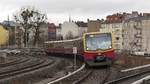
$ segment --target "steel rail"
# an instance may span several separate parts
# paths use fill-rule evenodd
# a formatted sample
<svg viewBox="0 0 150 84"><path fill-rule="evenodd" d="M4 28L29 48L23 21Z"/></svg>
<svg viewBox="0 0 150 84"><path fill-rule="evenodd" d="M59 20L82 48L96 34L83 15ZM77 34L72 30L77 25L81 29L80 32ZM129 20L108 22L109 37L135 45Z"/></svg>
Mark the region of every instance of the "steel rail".
<svg viewBox="0 0 150 84"><path fill-rule="evenodd" d="M145 70L147 71L144 71L130 75L119 78L111 81L109 81L103 84L115 84L122 81L129 79L134 77L143 75L144 74L150 73L150 70Z"/></svg>
<svg viewBox="0 0 150 84"><path fill-rule="evenodd" d="M73 72L72 72L65 76L59 78L48 83L46 84L53 84L60 81L65 79L77 73L85 68L85 64L83 64L80 68Z"/></svg>

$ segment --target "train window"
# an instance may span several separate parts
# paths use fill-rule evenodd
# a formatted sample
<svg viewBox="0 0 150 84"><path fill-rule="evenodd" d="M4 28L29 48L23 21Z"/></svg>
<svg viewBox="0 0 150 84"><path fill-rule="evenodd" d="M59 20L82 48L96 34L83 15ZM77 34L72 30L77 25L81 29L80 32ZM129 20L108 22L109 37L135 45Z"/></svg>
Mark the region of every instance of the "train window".
<svg viewBox="0 0 150 84"><path fill-rule="evenodd" d="M96 50L103 49L101 50L108 49L112 48L112 41L111 34L103 33L105 34L96 34L91 37L91 35L87 35L86 38L86 49L89 50Z"/></svg>

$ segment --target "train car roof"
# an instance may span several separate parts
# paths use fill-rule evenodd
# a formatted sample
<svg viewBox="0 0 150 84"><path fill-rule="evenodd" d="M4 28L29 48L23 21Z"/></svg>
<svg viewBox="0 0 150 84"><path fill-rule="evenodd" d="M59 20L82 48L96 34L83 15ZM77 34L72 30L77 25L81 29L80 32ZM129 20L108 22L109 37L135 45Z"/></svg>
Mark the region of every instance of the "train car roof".
<svg viewBox="0 0 150 84"><path fill-rule="evenodd" d="M87 33L84 33L84 35L93 34L102 34L109 33L113 33L111 32L91 32Z"/></svg>
<svg viewBox="0 0 150 84"><path fill-rule="evenodd" d="M54 41L47 41L43 43L56 43L65 42L69 42L73 41L80 40L83 38L81 37L78 38L66 40Z"/></svg>

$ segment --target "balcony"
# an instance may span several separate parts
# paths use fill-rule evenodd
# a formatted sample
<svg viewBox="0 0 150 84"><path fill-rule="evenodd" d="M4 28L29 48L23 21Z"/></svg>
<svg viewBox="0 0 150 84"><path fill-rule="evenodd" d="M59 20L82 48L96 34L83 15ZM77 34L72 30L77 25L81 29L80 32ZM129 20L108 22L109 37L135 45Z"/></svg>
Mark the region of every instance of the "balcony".
<svg viewBox="0 0 150 84"><path fill-rule="evenodd" d="M143 27L139 26L134 25L134 28L139 30L143 29L141 28Z"/></svg>
<svg viewBox="0 0 150 84"><path fill-rule="evenodd" d="M135 44L138 46L142 46L142 42L136 42Z"/></svg>
<svg viewBox="0 0 150 84"><path fill-rule="evenodd" d="M136 38L142 38L142 34L140 33L138 33L134 35Z"/></svg>

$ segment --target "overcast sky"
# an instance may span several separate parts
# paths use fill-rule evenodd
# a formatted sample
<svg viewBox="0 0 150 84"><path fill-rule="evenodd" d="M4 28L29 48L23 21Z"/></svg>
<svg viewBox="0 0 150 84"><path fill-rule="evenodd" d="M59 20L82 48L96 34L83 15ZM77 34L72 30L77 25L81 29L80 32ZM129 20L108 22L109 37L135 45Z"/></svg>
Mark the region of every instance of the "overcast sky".
<svg viewBox="0 0 150 84"><path fill-rule="evenodd" d="M12 16L13 14L21 9L21 7L32 6L33 6L37 9L41 10L42 12L47 14L49 23L50 22L59 23L64 21L68 21L69 15L70 15L72 20L76 21L78 20L83 21L87 21L87 18L91 19L95 19L100 18L98 19L105 18L106 16L106 15L115 13L120 12L130 12L134 11L145 12L150 12L150 0L0 0L0 22L4 20L7 20L8 15L9 15L11 20L12 20Z"/></svg>

